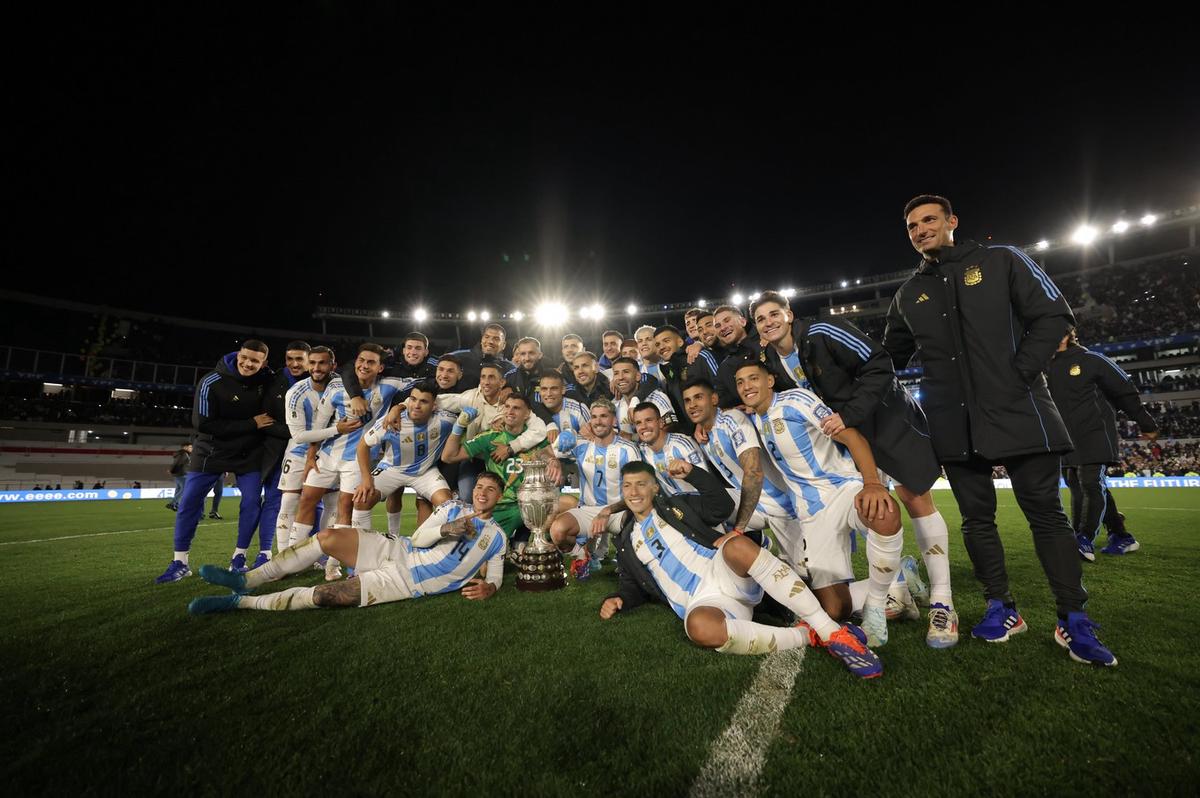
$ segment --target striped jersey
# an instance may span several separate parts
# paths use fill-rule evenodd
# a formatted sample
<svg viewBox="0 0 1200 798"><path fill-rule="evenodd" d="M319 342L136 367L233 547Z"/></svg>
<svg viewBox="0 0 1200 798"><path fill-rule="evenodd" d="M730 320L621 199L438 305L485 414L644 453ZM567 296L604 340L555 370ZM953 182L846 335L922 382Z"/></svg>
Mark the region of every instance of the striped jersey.
<svg viewBox="0 0 1200 798"><path fill-rule="evenodd" d="M427 548L413 547L410 538L399 538L407 550L406 563L412 584L414 598L456 591L477 574L483 565L487 563L489 576L503 573L504 557L507 550L507 537L495 519L474 518L470 520L477 533L472 539L458 538L444 539ZM440 505L421 527L438 526L454 520L462 514L472 512L471 508L459 501L455 500Z"/></svg>
<svg viewBox="0 0 1200 798"><path fill-rule="evenodd" d="M393 395L400 391L404 381L396 378L382 378L369 388L362 389L362 398L367 402L369 415L360 427L347 433L329 438L322 444L321 453L336 460L355 461L357 443L371 423L386 413L389 408ZM349 416L351 399L340 379L333 379L325 390L317 411L314 428L323 428L344 420ZM378 453L372 451L372 459Z"/></svg>
<svg viewBox="0 0 1200 798"><path fill-rule="evenodd" d="M584 404L573 398L564 397L560 408L557 412L551 411L553 423L561 433L570 430L577 433L582 427L590 421L590 411Z"/></svg>
<svg viewBox="0 0 1200 798"><path fill-rule="evenodd" d="M861 476L847 450L820 431L820 422L834 413L814 394L801 388L776 393L766 413L757 415L756 423L770 457L781 470L799 518L814 515L824 508L838 487L849 482L861 483Z"/></svg>
<svg viewBox="0 0 1200 798"><path fill-rule="evenodd" d="M789 374L798 387L811 391L812 386L805 373L799 358L798 349L794 348L789 354L782 355L781 359Z"/></svg>
<svg viewBox="0 0 1200 798"><path fill-rule="evenodd" d="M669 462L676 459L688 461L695 466L709 470L698 444L690 437L677 433L668 433L661 451L656 452L652 447L644 443L639 443L638 447L641 453L641 459L653 466L666 495L695 494L700 493L694 486L684 480L671 477L667 470Z"/></svg>
<svg viewBox="0 0 1200 798"><path fill-rule="evenodd" d="M745 451L761 447L754 425L746 415L737 409L718 410L714 425L708 433L708 440L701 448L706 458L733 488L740 491L744 480L744 470L739 458ZM784 480L768 454L762 453L760 460L764 473L763 485L758 504L758 511L768 517L782 517L795 518L795 512Z"/></svg>
<svg viewBox="0 0 1200 798"><path fill-rule="evenodd" d="M658 409L665 423L672 424L677 420L674 409L669 398L663 391L655 389L644 399L638 397L636 393L628 397L622 397L616 401L617 419L617 426L619 431L636 437L636 433L633 418L633 410L644 401L652 402Z"/></svg>
<svg viewBox="0 0 1200 798"><path fill-rule="evenodd" d="M379 417L365 434L363 440L372 450L382 444L381 457L376 465L375 474L393 468L406 475L421 475L436 466L458 415L446 410L436 410L425 424L414 424L407 411L401 413L399 430L387 430L384 425L385 419Z"/></svg>
<svg viewBox="0 0 1200 798"><path fill-rule="evenodd" d="M618 436L608 445L578 438L573 431L567 430L560 433L555 445L556 453L573 455L578 466L581 497L580 506L604 507L621 499L621 470L628 462L636 462L641 459L638 447Z"/></svg>
<svg viewBox="0 0 1200 798"><path fill-rule="evenodd" d="M305 458L309 444L295 442L296 435L313 430L317 411L323 392L315 389L311 376L296 382L285 394L285 410L287 417L287 424L292 437L288 445L288 455Z"/></svg>

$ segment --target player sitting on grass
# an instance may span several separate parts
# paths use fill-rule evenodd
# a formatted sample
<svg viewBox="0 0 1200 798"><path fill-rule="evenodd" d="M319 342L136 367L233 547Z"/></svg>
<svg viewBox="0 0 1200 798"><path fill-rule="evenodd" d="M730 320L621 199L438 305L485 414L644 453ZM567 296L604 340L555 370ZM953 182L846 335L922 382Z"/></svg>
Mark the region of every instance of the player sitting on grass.
<svg viewBox="0 0 1200 798"><path fill-rule="evenodd" d="M231 572L213 564L201 567L202 579L235 591L232 595L202 597L191 601L187 610L195 615L239 609L294 610L322 607L361 607L460 590L465 598L475 600L490 598L501 586L507 538L491 515L505 488L499 476L487 471L479 476L474 489L472 509L455 500L441 505L410 538L395 538L344 526L326 529L279 553L273 560L246 574ZM300 587L258 596L242 595L258 586L308 569L323 555L334 557L356 569L356 577L312 587ZM482 566L486 566L486 579L475 578Z"/></svg>
<svg viewBox="0 0 1200 798"><path fill-rule="evenodd" d="M723 484L715 476L678 458L667 466L675 479L688 479L700 493L663 497L654 467L644 462L628 463L622 470L622 498L629 512L615 540L619 567L618 592L604 600L599 611L603 620L631 610L649 600L666 603L684 622L686 635L697 645L732 654L762 654L809 644L824 647L858 677L873 678L882 674L881 660L865 645L865 635L854 626L840 626L828 615L797 573L788 565L741 534L719 534L711 527L724 521L733 512L733 502ZM764 591L804 620L793 627L774 627L752 622L753 609L762 599Z"/></svg>

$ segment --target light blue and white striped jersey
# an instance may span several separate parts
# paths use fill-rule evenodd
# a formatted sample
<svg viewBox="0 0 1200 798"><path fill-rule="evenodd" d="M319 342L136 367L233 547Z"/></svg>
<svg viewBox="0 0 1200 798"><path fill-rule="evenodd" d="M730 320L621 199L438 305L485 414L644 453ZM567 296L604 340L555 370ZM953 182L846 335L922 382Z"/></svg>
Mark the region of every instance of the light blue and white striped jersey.
<svg viewBox="0 0 1200 798"><path fill-rule="evenodd" d="M692 438L678 433L668 433L661 452L656 452L649 445L642 443L638 444L642 459L654 467L666 495L695 494L700 492L687 481L671 477L668 473L667 468L670 461L676 459L691 462L694 466L709 470L699 446Z"/></svg>
<svg viewBox="0 0 1200 798"><path fill-rule="evenodd" d="M323 443L320 451L336 460L355 461L358 441L375 420L385 414L390 406L392 396L402 389L403 380L394 378L382 378L369 388L363 389L362 396L367 403L369 416L358 429L330 438ZM344 420L349 416L351 398L346 392L341 379L333 379L322 396L314 424L315 428L323 428ZM377 456L377 450L372 450L372 460Z"/></svg>
<svg viewBox="0 0 1200 798"><path fill-rule="evenodd" d="M561 432L555 445L556 452L573 455L578 465L581 497L580 506L604 507L621 499L621 470L628 462L637 462L642 458L636 446L618 436L608 445L577 438L572 430Z"/></svg>
<svg viewBox="0 0 1200 798"><path fill-rule="evenodd" d="M459 538L444 539L426 549L412 546L410 538L399 538L407 547L407 564L413 587L413 598L456 591L477 574L486 562L489 575L502 574L508 539L496 520L475 518L470 521L476 529L476 536L470 540ZM456 499L439 506L421 528L433 525L439 526L473 510Z"/></svg>
<svg viewBox="0 0 1200 798"><path fill-rule="evenodd" d="M374 450L382 443L381 457L376 464L376 472L394 468L407 475L422 475L437 464L457 417L456 413L443 410L434 410L429 420L423 424L415 424L405 409L401 414L399 430L392 431L385 429L383 417L378 418L364 436L363 441Z"/></svg>
<svg viewBox="0 0 1200 798"><path fill-rule="evenodd" d="M798 353L798 349L794 348L789 354L782 356L782 361L787 369L794 382L800 387L806 390L811 390L811 384L801 364Z"/></svg>
<svg viewBox="0 0 1200 798"><path fill-rule="evenodd" d="M323 392L314 388L311 376L296 382L285 394L285 410L287 417L287 424L292 437L288 445L288 455L305 458L309 443L295 443L296 435L312 430L318 408Z"/></svg>
<svg viewBox="0 0 1200 798"><path fill-rule="evenodd" d="M581 428L590 421L590 411L582 402L565 396L558 412L552 412L552 421L561 433L569 430L578 433Z"/></svg>
<svg viewBox="0 0 1200 798"><path fill-rule="evenodd" d="M659 410L661 417L669 424L676 422L676 414L669 398L662 390L655 389L644 399L638 397L636 393L629 397L624 397L616 400L617 420L618 431L637 437L633 419L633 410L644 401L652 402Z"/></svg>
<svg viewBox="0 0 1200 798"><path fill-rule="evenodd" d="M753 424L745 414L736 409L718 410L714 425L708 433L708 441L701 447L707 459L733 488L740 491L744 480L744 471L739 458L748 449L762 448ZM764 453L759 456L764 473L764 478L757 510L765 516L795 518L795 513L784 479L768 454Z"/></svg>
<svg viewBox="0 0 1200 798"><path fill-rule="evenodd" d="M861 477L847 450L820 431L820 423L834 413L814 394L801 388L777 392L766 414L757 414L756 422L767 451L781 471L792 498L792 504L801 518L814 515L824 508L835 489L848 482L861 483Z"/></svg>
<svg viewBox="0 0 1200 798"><path fill-rule="evenodd" d="M643 374L652 376L661 381L662 379L661 367L660 363L649 363L639 360L639 371Z"/></svg>

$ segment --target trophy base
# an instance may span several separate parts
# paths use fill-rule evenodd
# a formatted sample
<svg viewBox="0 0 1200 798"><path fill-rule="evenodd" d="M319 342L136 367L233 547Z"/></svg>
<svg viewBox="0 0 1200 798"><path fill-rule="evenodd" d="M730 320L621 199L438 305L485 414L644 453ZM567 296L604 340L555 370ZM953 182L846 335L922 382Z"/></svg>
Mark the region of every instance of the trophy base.
<svg viewBox="0 0 1200 798"><path fill-rule="evenodd" d="M562 560L563 556L558 549L546 552L531 552L527 550L518 556L516 564L518 570L516 586L518 590L529 592L542 592L562 589L566 583L566 575Z"/></svg>

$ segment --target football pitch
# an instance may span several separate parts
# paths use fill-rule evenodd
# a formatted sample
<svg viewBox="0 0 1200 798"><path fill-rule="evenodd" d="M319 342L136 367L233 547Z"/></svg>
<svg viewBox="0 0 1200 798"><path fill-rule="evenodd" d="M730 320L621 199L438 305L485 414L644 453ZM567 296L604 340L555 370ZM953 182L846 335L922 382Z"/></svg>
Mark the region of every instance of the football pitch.
<svg viewBox="0 0 1200 798"><path fill-rule="evenodd" d="M1200 689L1190 629L1200 549L1200 489L1123 489L1114 492L1143 551L1084 565L1090 612L1121 664L1109 670L1077 665L1053 642L1054 606L1012 493L1000 491L1000 516L1014 593L1030 630L1006 644L987 644L968 637L984 606L958 534L959 516L948 491L934 494L951 528L953 579L963 638L956 648L937 652L924 645L925 621L892 624L882 678L862 683L819 649L756 658L721 655L692 646L668 608L652 604L605 623L596 615L601 599L616 588L612 568L552 595L518 593L511 567L499 594L484 603L447 595L363 609L233 613L196 618L185 611L192 597L220 592L195 577L160 587L152 582L170 560L172 513L155 500L0 507L4 782L12 795L145 794L227 795L376 794L419 795L731 795L1196 794ZM192 550L191 565L229 562L238 503L225 501L225 522L203 521ZM286 584L315 584L322 576L313 571ZM855 567L866 573L860 545ZM375 528L387 528L379 507Z"/></svg>

